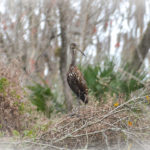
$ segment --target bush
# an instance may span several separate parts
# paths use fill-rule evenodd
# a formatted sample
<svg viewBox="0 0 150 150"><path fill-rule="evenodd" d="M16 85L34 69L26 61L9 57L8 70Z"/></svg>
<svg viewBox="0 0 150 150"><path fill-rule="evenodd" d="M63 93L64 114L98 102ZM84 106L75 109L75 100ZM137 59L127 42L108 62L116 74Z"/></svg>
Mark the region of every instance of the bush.
<svg viewBox="0 0 150 150"><path fill-rule="evenodd" d="M20 131L23 129L23 124L22 120L24 119L23 106L24 104L22 100L24 99L24 92L20 85L20 80L22 77L22 73L20 70L17 62L11 63L13 64L6 65L1 62L0 63L0 131L5 133L12 134L13 132L13 130Z"/></svg>
<svg viewBox="0 0 150 150"><path fill-rule="evenodd" d="M103 64L104 65L100 65L98 64L94 66L93 65L89 65L85 68L81 68L83 72L85 79L92 94L99 100L101 96L102 97L104 98L109 94L118 96L121 94L125 95L126 100L132 92L143 87L143 83L142 85L138 80L134 79L137 78L140 80L143 80L145 76L145 74L143 74L136 72L131 75L134 76L135 78L133 78L128 76L128 75L118 71L118 70L115 66L115 65L114 61L111 61L107 59ZM124 70L127 70L128 67L124 67Z"/></svg>
<svg viewBox="0 0 150 150"><path fill-rule="evenodd" d="M37 107L37 111L41 111L42 112L49 118L50 118L52 113L54 112L56 113L65 111L63 109L63 105L57 102L57 98L56 96L46 84L42 85L38 83L36 83L32 86L28 86L28 87L31 92L30 97L29 95L29 99L32 103L34 105Z"/></svg>

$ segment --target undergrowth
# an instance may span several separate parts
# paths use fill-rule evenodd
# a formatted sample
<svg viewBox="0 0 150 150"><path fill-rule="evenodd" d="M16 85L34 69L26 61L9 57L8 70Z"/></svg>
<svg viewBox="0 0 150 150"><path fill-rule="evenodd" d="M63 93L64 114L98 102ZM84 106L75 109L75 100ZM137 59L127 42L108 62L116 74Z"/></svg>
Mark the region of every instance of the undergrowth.
<svg viewBox="0 0 150 150"><path fill-rule="evenodd" d="M24 115L24 102L23 104L24 93L22 87L20 86L21 72L20 72L18 67L17 64L13 63L7 66L2 63L0 63L0 127L1 135L3 135L2 131L5 131L5 133L12 134L15 129L18 133L19 132L23 129L22 119L23 121Z"/></svg>
<svg viewBox="0 0 150 150"><path fill-rule="evenodd" d="M128 99L131 93L143 87L144 87L144 85L141 81L145 78L145 74L143 73L136 72L131 74L132 73L128 73L127 68L128 67L124 67L120 72L120 68L116 68L115 63L112 61L106 59L103 65L99 64L95 65L89 65L85 68L82 68L80 67L82 71L86 81L89 89L92 94L96 97L99 102L101 99L102 98L106 100L108 94L112 95L113 96L118 97L119 95L123 95L126 100Z"/></svg>
<svg viewBox="0 0 150 150"><path fill-rule="evenodd" d="M29 99L32 103L34 105L37 107L37 111L41 111L42 112L49 118L50 118L52 113L56 113L63 112L64 110L64 108L62 104L61 104L57 101L57 97L55 93L51 92L53 91L48 86L47 84L40 85L42 84L36 83L34 85L30 86L28 86L28 88L31 92L29 96Z"/></svg>

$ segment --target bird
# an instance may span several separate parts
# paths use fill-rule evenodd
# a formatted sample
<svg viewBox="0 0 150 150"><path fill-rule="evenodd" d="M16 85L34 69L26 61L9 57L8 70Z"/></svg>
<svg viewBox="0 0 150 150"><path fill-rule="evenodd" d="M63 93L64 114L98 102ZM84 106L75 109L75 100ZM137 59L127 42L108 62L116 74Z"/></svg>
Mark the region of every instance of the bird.
<svg viewBox="0 0 150 150"><path fill-rule="evenodd" d="M85 80L82 73L78 68L76 65L76 52L79 51L85 56L83 52L79 49L78 48L77 44L75 43L71 43L70 45L70 49L72 57L71 63L69 67L69 69L67 73L67 80L68 84L71 89L82 102L86 104L88 103L88 88Z"/></svg>

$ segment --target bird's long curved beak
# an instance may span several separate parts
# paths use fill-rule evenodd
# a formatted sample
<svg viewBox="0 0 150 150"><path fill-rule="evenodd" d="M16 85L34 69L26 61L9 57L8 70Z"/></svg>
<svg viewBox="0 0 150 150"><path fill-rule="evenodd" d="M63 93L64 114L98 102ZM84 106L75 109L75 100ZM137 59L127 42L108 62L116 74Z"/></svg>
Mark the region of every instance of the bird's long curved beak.
<svg viewBox="0 0 150 150"><path fill-rule="evenodd" d="M81 52L82 55L85 56L86 56L81 50L77 48L78 51Z"/></svg>

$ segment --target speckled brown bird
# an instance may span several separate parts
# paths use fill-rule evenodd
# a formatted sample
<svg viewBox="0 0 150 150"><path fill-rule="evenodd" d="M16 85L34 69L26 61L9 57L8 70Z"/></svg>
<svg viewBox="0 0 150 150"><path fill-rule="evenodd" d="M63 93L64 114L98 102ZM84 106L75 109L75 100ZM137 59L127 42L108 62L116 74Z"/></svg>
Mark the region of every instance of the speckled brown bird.
<svg viewBox="0 0 150 150"><path fill-rule="evenodd" d="M80 51L84 56L84 53L80 50L78 48L76 44L75 43L71 43L70 48L71 53L72 55L72 59L67 75L67 80L69 85L72 90L77 96L79 98L86 104L88 103L88 88L85 80L81 72L75 64L76 56L76 51Z"/></svg>

